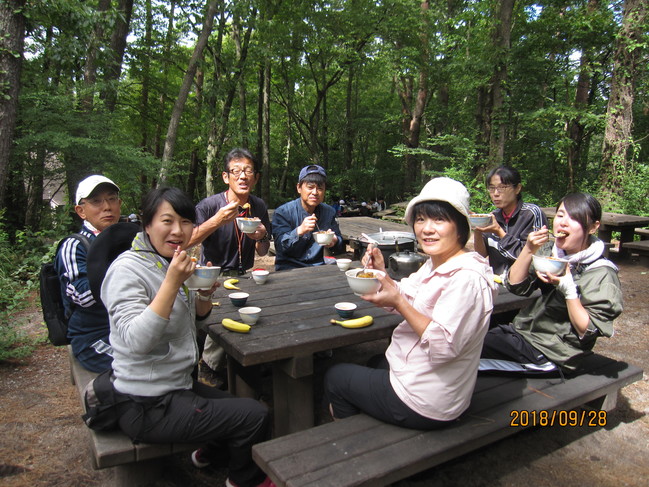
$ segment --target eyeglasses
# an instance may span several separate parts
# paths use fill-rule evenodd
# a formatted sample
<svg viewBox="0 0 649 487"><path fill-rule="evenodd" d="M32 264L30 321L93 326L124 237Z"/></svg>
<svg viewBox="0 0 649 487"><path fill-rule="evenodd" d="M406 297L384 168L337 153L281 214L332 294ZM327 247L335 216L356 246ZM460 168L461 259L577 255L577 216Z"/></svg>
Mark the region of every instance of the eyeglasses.
<svg viewBox="0 0 649 487"><path fill-rule="evenodd" d="M494 186L488 186L488 192L492 194L496 192L497 190L500 194L512 187L514 185L508 185L500 184L502 185Z"/></svg>
<svg viewBox="0 0 649 487"><path fill-rule="evenodd" d="M247 167L243 169L243 170L239 168L230 169L228 172L237 179L241 174L242 172L247 176L249 177L254 175L255 173L254 169L249 167Z"/></svg>
<svg viewBox="0 0 649 487"><path fill-rule="evenodd" d="M116 205L119 201L119 197L116 195L112 196L105 198L94 198L86 199L79 204L83 204L81 205L88 203L90 206L98 208L102 206L104 203L108 203L111 206Z"/></svg>

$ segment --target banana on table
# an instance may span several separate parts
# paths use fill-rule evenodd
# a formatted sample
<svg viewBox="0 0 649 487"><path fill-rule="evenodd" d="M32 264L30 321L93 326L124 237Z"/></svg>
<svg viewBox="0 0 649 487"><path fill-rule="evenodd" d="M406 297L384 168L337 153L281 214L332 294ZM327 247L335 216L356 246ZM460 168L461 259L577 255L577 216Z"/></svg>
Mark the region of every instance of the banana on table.
<svg viewBox="0 0 649 487"><path fill-rule="evenodd" d="M332 319L330 324L338 324L346 328L360 328L368 326L373 323L373 317L369 315L358 318L345 320L338 320Z"/></svg>
<svg viewBox="0 0 649 487"><path fill-rule="evenodd" d="M224 281L223 286L225 289L232 290L239 290L241 289L235 285L240 281L236 279L231 278L233 279L228 279Z"/></svg>

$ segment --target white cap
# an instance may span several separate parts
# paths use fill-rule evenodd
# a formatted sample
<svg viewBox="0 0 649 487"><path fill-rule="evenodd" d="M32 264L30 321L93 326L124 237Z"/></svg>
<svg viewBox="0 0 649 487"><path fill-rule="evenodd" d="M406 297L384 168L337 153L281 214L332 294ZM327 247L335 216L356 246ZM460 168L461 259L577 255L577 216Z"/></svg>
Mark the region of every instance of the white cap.
<svg viewBox="0 0 649 487"><path fill-rule="evenodd" d="M346 203L345 202L344 200L340 200L339 203L340 204L342 205Z"/></svg>
<svg viewBox="0 0 649 487"><path fill-rule="evenodd" d="M101 184L109 184L113 186L119 192L119 187L111 180L101 175L93 175L86 178L80 182L77 188L76 195L75 203L79 205L81 200L90 196L97 186Z"/></svg>
<svg viewBox="0 0 649 487"><path fill-rule="evenodd" d="M419 203L426 201L443 201L448 203L452 206L464 216L465 216L470 227L469 211L470 194L464 185L460 182L447 177L439 177L431 180L423 187L419 195L414 198L408 203L405 214L405 221L412 226L414 217L413 212L414 206Z"/></svg>
<svg viewBox="0 0 649 487"><path fill-rule="evenodd" d="M362 206L367 206L367 203L366 202L362 202L361 205Z"/></svg>

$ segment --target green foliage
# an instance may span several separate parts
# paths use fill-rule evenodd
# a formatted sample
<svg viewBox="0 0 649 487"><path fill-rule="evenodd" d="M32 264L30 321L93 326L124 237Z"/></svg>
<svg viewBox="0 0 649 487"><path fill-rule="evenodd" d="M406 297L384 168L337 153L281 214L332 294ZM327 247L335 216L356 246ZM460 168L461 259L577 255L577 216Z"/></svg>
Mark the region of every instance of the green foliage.
<svg viewBox="0 0 649 487"><path fill-rule="evenodd" d="M633 170L627 174L624 180L624 197L622 203L623 205L622 210L624 213L642 216L649 216L649 206L647 202L649 201L649 165L645 164L637 164Z"/></svg>

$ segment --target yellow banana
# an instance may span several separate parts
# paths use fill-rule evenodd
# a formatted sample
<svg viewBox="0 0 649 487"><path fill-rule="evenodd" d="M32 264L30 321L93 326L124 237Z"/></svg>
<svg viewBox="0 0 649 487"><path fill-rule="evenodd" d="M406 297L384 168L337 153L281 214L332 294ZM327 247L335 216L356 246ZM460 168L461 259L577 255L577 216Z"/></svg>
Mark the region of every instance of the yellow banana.
<svg viewBox="0 0 649 487"><path fill-rule="evenodd" d="M338 324L344 327L349 328L360 328L368 326L373 323L373 317L369 315L358 318L340 321L332 319L331 322L333 324Z"/></svg>
<svg viewBox="0 0 649 487"><path fill-rule="evenodd" d="M250 204L248 203L246 203L241 207L245 210L249 209L250 208Z"/></svg>
<svg viewBox="0 0 649 487"><path fill-rule="evenodd" d="M232 290L239 290L241 289L235 285L240 281L237 279L226 279L228 280L224 281L223 286L225 289Z"/></svg>
<svg viewBox="0 0 649 487"><path fill-rule="evenodd" d="M222 320L222 325L227 329L231 331L242 333L249 333L251 326L247 324L241 323L231 319L226 318Z"/></svg>

